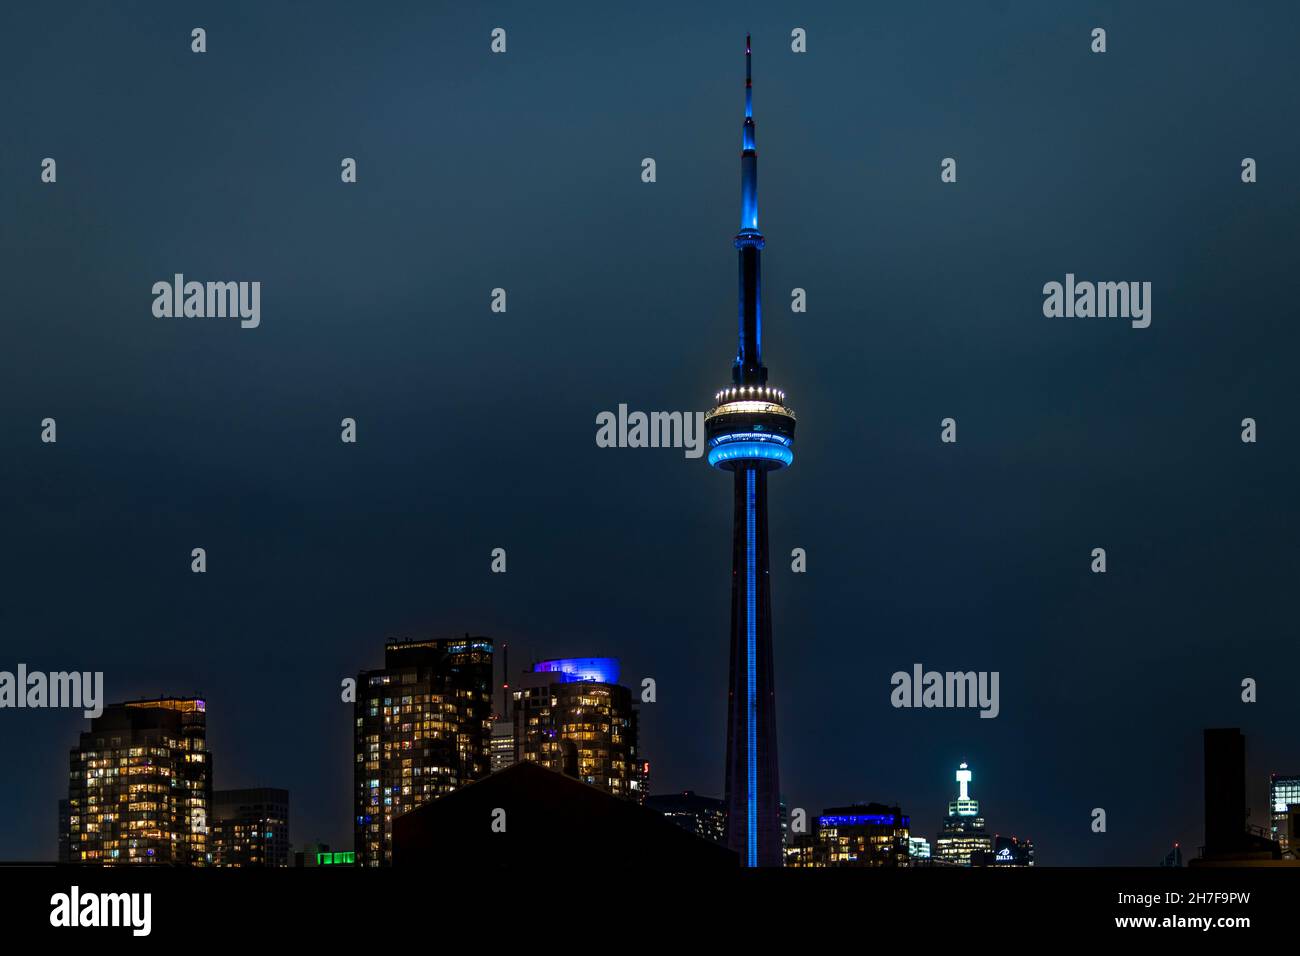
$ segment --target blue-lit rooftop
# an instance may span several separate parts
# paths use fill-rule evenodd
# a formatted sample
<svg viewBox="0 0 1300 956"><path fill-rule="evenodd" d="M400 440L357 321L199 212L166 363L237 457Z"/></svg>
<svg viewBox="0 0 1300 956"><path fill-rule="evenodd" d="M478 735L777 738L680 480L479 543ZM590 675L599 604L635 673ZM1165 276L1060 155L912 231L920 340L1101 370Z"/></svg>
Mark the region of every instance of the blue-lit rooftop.
<svg viewBox="0 0 1300 956"><path fill-rule="evenodd" d="M550 673L560 675L560 682L592 682L618 684L620 671L618 658L565 658L541 661L534 664L533 669L534 673Z"/></svg>
<svg viewBox="0 0 1300 956"><path fill-rule="evenodd" d="M852 815L828 815L819 817L819 826L824 827L888 826L909 826L910 819L907 815L898 816L890 814L854 814Z"/></svg>

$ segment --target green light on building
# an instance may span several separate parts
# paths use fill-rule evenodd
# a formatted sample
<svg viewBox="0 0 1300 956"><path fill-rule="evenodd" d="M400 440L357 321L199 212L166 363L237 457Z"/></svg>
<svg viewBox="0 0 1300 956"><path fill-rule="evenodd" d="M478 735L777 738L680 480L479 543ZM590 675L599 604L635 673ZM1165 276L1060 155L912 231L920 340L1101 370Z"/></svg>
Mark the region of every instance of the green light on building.
<svg viewBox="0 0 1300 956"><path fill-rule="evenodd" d="M341 851L339 852L318 852L316 856L317 866L340 865L346 865L351 866L355 864L355 851Z"/></svg>

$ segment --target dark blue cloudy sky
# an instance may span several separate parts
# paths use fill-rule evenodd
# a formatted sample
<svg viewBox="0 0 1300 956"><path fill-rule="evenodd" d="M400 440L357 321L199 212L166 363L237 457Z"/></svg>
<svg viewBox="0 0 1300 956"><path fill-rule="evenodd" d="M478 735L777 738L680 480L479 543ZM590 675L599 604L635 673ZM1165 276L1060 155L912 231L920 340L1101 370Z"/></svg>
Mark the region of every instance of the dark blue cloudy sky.
<svg viewBox="0 0 1300 956"><path fill-rule="evenodd" d="M293 839L350 843L350 708L338 701L339 680L381 660L386 637L483 633L511 643L512 657L616 654L629 681L654 676L660 698L641 715L654 789L720 793L725 732L731 481L677 451L597 449L594 416L605 408L702 409L729 376L734 347L743 34L753 32L769 369L800 415L798 460L770 483L781 773L787 802L813 810L857 800L898 801L932 839L965 759L992 830L1034 838L1042 864L1155 864L1173 841L1201 842L1201 728L1239 725L1248 736L1250 804L1262 812L1268 771L1300 769L1296 724L1297 217L1296 6L1285 3L1023 3L966 4L96 3L8 6L0 15L0 302L0 668L103 670L111 700L162 692L206 695L218 787L281 785L293 792ZM83 723L75 712L0 711L0 859L52 859L68 754ZM1001 715L891 709L889 675L913 665L1001 672ZM150 286L173 275L262 282L262 326L152 317ZM1152 324L1043 317L1041 286L1065 277L1152 282ZM489 551L508 548L509 573L489 574ZM341 157L358 159L359 183L339 182ZM508 30L508 54L489 54L490 29ZM58 445L40 444L39 421L58 419ZM1108 549L1108 574L1088 573L1092 548ZM338 441L344 415L360 423L355 447ZM193 26L207 28L209 53L189 52ZM1240 703L1241 678L1259 680L1259 702ZM940 184L939 161L957 158L958 183ZM208 549L208 574L189 573L194 546ZM807 574L789 573L791 548L808 550ZM938 442L945 416L958 419L958 444ZM1107 808L1109 832L1090 833L1091 808ZM1244 416L1259 421L1258 444L1238 440ZM1108 29L1108 53L1088 51L1094 26ZM808 313L788 311L794 286L808 289ZM38 181L45 156L58 159L57 185ZM1245 156L1259 161L1259 183L1240 183ZM496 286L508 289L508 313L488 311ZM792 28L808 30L808 53L790 52ZM657 183L639 181L645 156L657 159Z"/></svg>

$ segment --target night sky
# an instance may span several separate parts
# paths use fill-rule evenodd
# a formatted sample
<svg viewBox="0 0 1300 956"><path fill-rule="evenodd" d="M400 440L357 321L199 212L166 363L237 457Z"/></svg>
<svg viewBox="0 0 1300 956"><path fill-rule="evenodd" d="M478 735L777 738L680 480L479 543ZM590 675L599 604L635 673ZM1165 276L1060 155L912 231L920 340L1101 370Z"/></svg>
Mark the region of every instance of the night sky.
<svg viewBox="0 0 1300 956"><path fill-rule="evenodd" d="M1294 116L1300 10L1294 4L972 4L533 4L153 3L8 5L0 15L0 279L0 669L103 670L108 701L161 693L205 696L217 787L282 786L292 793L292 839L351 847L351 706L339 702L340 680L381 662L385 639L483 634L510 643L512 666L545 656L617 655L627 684L654 676L659 698L640 713L653 790L722 794L733 483L677 449L598 449L594 416L604 409L705 410L734 358L744 33L753 31L767 365L800 417L796 463L769 481L782 792L809 813L855 801L898 802L932 841L965 759L991 831L1034 839L1042 865L1156 864L1174 841L1201 843L1201 729L1240 725L1248 739L1248 802L1262 825L1268 771L1300 769L1296 698L1297 243L1299 135ZM51 859L80 712L0 710L0 859ZM919 662L934 670L999 670L1002 714L891 708L889 675ZM152 317L151 285L178 272L198 280L260 280L262 323ZM1044 317L1042 287L1070 272L1082 279L1152 282L1152 323ZM342 417L357 418L359 443L339 442ZM191 548L207 548L208 574L190 573ZM358 159L358 183L340 183L341 158ZM208 53L190 53L192 27L208 29ZM1240 182L1242 157L1259 161L1259 183ZM507 548L508 573L489 573L492 548ZM1092 548L1107 548L1108 573L1089 573ZM958 444L940 444L940 421L958 420ZM1108 29L1108 53L1089 52L1094 26ZM489 32L508 30L508 53L491 55ZM1259 702L1241 703L1242 678L1259 680ZM44 417L58 419L58 444L40 443ZM1259 421L1258 444L1239 441L1245 416ZM39 182L45 156L58 160L58 184ZM1108 833L1090 832L1091 808L1107 809ZM942 158L957 158L958 182L940 183ZM790 52L792 28L808 30L808 53ZM808 312L790 313L793 287L807 288ZM489 311L492 288L507 288L508 312ZM807 574L789 571L793 547L807 549ZM656 159L658 182L640 182L642 158Z"/></svg>

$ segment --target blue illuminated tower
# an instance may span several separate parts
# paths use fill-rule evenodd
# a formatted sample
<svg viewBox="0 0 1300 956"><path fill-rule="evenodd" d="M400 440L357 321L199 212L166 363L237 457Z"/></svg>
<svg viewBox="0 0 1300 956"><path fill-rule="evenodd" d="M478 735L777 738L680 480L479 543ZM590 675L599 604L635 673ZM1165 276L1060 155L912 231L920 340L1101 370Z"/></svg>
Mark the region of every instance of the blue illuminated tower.
<svg viewBox="0 0 1300 956"><path fill-rule="evenodd" d="M761 354L760 257L765 241L758 229L757 162L752 100L750 40L747 36L745 108L741 160L742 171L741 228L734 241L739 257L739 344L732 374L733 384L717 393L714 407L705 415L709 465L734 473L734 516L730 666L725 793L728 817L727 841L745 866L780 866L782 861L768 550L767 475L792 463L795 415L784 403L784 392L769 386Z"/></svg>

